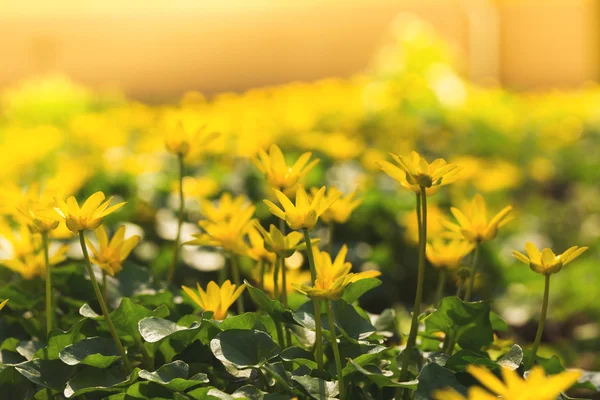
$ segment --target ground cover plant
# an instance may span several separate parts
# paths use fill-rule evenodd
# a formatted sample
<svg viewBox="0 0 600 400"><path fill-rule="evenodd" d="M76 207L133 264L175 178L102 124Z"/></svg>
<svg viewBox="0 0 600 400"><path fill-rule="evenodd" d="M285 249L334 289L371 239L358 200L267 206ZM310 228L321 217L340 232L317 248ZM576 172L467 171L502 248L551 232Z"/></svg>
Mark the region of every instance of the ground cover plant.
<svg viewBox="0 0 600 400"><path fill-rule="evenodd" d="M235 398L446 399L550 399L593 398L600 384L598 351L597 258L600 207L598 203L599 89L594 87L575 92L525 96L468 84L454 71L449 53L426 26L415 20L406 20L390 46L381 50L369 75L222 94L208 100L193 91L173 105L144 105L116 95L96 93L60 78L29 82L0 94L0 138L5 167L0 172L0 399L225 399Z"/></svg>

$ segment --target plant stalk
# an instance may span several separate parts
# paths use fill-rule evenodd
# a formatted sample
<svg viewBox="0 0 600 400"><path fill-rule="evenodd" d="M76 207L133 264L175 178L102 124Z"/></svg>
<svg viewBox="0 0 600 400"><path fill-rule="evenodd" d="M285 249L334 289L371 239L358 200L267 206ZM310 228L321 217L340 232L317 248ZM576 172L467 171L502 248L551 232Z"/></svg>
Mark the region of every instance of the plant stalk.
<svg viewBox="0 0 600 400"><path fill-rule="evenodd" d="M320 370L323 370L323 357L321 323L321 311L320 302L317 298L313 299L315 324L315 343L317 363ZM309 229L303 228L303 232L305 240L311 275L311 280L314 287L317 277L316 270L313 251L311 244Z"/></svg>
<svg viewBox="0 0 600 400"><path fill-rule="evenodd" d="M532 350L533 357L531 361L532 365L534 363L536 358L537 354L541 341L545 323L548 307L549 301L550 279L550 274L545 274L545 285L544 294L540 318Z"/></svg>
<svg viewBox="0 0 600 400"><path fill-rule="evenodd" d="M53 297L52 275L51 268L49 260L49 247L48 232L43 232L42 236L46 274L45 290L46 292L45 296L46 304L46 325L47 337L51 331L53 327L54 314Z"/></svg>
<svg viewBox="0 0 600 400"><path fill-rule="evenodd" d="M472 260L471 270L467 287L464 299L465 303L466 302L470 301L474 284L476 273L479 255L480 247L480 241L475 241L475 247Z"/></svg>
<svg viewBox="0 0 600 400"><path fill-rule="evenodd" d="M230 257L232 272L233 277L236 287L238 287L242 284L240 276L240 271L237 256L231 252ZM237 311L238 315L244 314L244 308L243 297L241 294L236 301Z"/></svg>
<svg viewBox="0 0 600 400"><path fill-rule="evenodd" d="M132 372L132 366L129 359L112 322L108 309L96 280L92 266L89 257L85 241L84 230L79 232L80 243L92 285L106 322L110 333L120 354L123 359L126 371L128 374Z"/></svg>
<svg viewBox="0 0 600 400"><path fill-rule="evenodd" d="M184 198L183 187L184 165L184 157L182 154L178 154L179 172L179 200L178 221L178 225L176 237L174 245L174 249L172 262L169 269L167 278L168 282L172 282L175 274L179 259L179 248L180 244L181 232L184 216Z"/></svg>
<svg viewBox="0 0 600 400"><path fill-rule="evenodd" d="M441 268L439 271L438 288L437 286L436 294L435 307L438 308L441 302L442 296L443 298L444 291L447 275L448 272L446 268Z"/></svg>
<svg viewBox="0 0 600 400"><path fill-rule="evenodd" d="M340 400L345 400L346 397L345 392L345 387L343 377L343 373L340 354L336 334L332 308L331 301L327 300L326 303L327 312L330 334L330 340L333 350L338 378L338 384L339 390Z"/></svg>

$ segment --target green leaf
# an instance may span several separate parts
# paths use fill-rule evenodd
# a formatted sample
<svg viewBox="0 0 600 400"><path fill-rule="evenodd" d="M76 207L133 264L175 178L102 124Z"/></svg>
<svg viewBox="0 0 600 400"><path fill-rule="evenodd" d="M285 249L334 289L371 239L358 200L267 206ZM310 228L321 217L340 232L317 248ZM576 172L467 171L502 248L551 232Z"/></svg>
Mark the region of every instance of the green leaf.
<svg viewBox="0 0 600 400"><path fill-rule="evenodd" d="M194 323L189 327L181 326L169 320L153 317L145 318L139 321L138 326L139 331L144 340L150 343L155 343L173 335L178 334L176 338L181 339L186 338L190 340L197 334L201 327L201 323L198 322Z"/></svg>
<svg viewBox="0 0 600 400"><path fill-rule="evenodd" d="M428 400L432 399L435 392L442 389L451 388L466 396L467 394L467 388L461 384L459 382L453 372L446 368L433 363L422 368L417 378L418 382L417 389L414 395L414 400Z"/></svg>
<svg viewBox="0 0 600 400"><path fill-rule="evenodd" d="M15 369L22 375L30 381L40 386L57 390L64 390L65 385L75 372L75 367L69 366L58 360L47 360L35 359L15 366Z"/></svg>
<svg viewBox="0 0 600 400"><path fill-rule="evenodd" d="M64 396L68 398L91 392L112 392L121 391L125 387L132 385L138 378L139 369L137 367L130 375L125 375L122 368L119 366L104 369L100 369L92 367L84 367L72 378L68 382L64 391Z"/></svg>
<svg viewBox="0 0 600 400"><path fill-rule="evenodd" d="M341 300L332 303L335 323L345 337L357 340L364 340L376 331L376 329L371 323L371 322L362 317L357 311L353 305L349 304Z"/></svg>
<svg viewBox="0 0 600 400"><path fill-rule="evenodd" d="M511 370L515 370L518 369L522 362L524 357L523 349L518 345L514 344L508 352L496 360L497 364L504 368L507 368Z"/></svg>
<svg viewBox="0 0 600 400"><path fill-rule="evenodd" d="M499 370L499 365L488 357L486 354L478 353L466 349L462 349L448 358L445 364L445 367L456 372L465 372L468 365L479 365L484 366L491 370L495 371Z"/></svg>
<svg viewBox="0 0 600 400"><path fill-rule="evenodd" d="M351 304L356 301L365 293L381 285L382 281L376 278L368 278L359 280L347 286L344 291L341 298L346 302Z"/></svg>
<svg viewBox="0 0 600 400"><path fill-rule="evenodd" d="M163 365L157 370L153 372L142 370L139 373L139 377L159 384L173 391L183 391L195 386L209 382L208 378L206 374L198 374L188 379L189 367L185 362L178 360L171 363Z"/></svg>
<svg viewBox="0 0 600 400"><path fill-rule="evenodd" d="M443 297L439 308L424 319L427 333L443 332L454 337L457 342L462 348L477 351L493 342L493 331L490 320L490 304L483 302L464 302L455 296Z"/></svg>
<svg viewBox="0 0 600 400"><path fill-rule="evenodd" d="M280 357L285 361L294 362L300 365L304 365L311 369L317 369L317 364L314 358L314 354L313 353L296 346L293 346L286 349L281 352Z"/></svg>
<svg viewBox="0 0 600 400"><path fill-rule="evenodd" d="M299 384L309 396L315 399L333 398L339 394L338 382L328 381L308 375L304 375L302 376L292 376L291 379Z"/></svg>
<svg viewBox="0 0 600 400"><path fill-rule="evenodd" d="M269 335L264 332L256 330L229 330L220 333L211 341L210 346L215 357L225 364L230 364L239 369L252 368L258 368L280 353L280 347L273 341Z"/></svg>
<svg viewBox="0 0 600 400"><path fill-rule="evenodd" d="M86 337L81 331L86 323L87 319L82 319L76 323L67 331L62 331L58 329L55 329L51 331L47 347L38 350L35 355L35 358L39 358L49 360L54 360L59 359L60 353L66 346L71 345L80 341Z"/></svg>
<svg viewBox="0 0 600 400"><path fill-rule="evenodd" d="M195 400L231 400L235 399L231 396L213 387L205 387L201 388L198 388L191 391L186 394Z"/></svg>
<svg viewBox="0 0 600 400"><path fill-rule="evenodd" d="M35 386L14 368L12 367L7 367L0 370L0 385L2 397L4 399L28 399L35 394Z"/></svg>
<svg viewBox="0 0 600 400"><path fill-rule="evenodd" d="M232 395L233 398L239 399L244 398L242 399L257 400L262 400L267 393L260 390L252 385L245 385L236 390Z"/></svg>
<svg viewBox="0 0 600 400"><path fill-rule="evenodd" d="M380 315L376 316L373 325L378 333L386 337L391 337L397 330L397 323L396 314L394 309L388 308L383 311Z"/></svg>
<svg viewBox="0 0 600 400"><path fill-rule="evenodd" d="M355 365L362 366L372 363L382 358L385 353L384 352L388 349L384 346L375 345L375 346L364 345L360 345L358 349L359 355L353 358L346 357L349 361L342 371L344 377L356 371Z"/></svg>
<svg viewBox="0 0 600 400"><path fill-rule="evenodd" d="M492 328L494 331L507 332L509 327L508 326L508 325L498 314L491 310L490 315L490 321Z"/></svg>
<svg viewBox="0 0 600 400"><path fill-rule="evenodd" d="M60 353L60 358L66 365L75 365L82 364L100 368L106 368L119 359L120 355L113 340L99 337L91 337L83 340L75 344L65 347Z"/></svg>
<svg viewBox="0 0 600 400"><path fill-rule="evenodd" d="M42 343L37 341L21 341L16 348L16 350L20 355L24 357L28 360L32 360L35 356L35 353L40 349L44 347Z"/></svg>
<svg viewBox="0 0 600 400"><path fill-rule="evenodd" d="M224 331L232 329L249 330L256 329L258 325L262 325L257 319L255 313L245 313L245 314L228 317L219 324L218 325L221 330Z"/></svg>
<svg viewBox="0 0 600 400"><path fill-rule="evenodd" d="M394 380L389 376L384 375L380 369L376 367L371 365L366 367L363 367L354 362L355 361L350 360L350 363L355 370L365 376L371 381L376 384L379 388L388 387L401 387L408 388L413 390L417 388L418 380L414 380L405 382L398 382Z"/></svg>
<svg viewBox="0 0 600 400"><path fill-rule="evenodd" d="M265 292L253 286L247 281L245 282L247 290L255 304L257 305L259 309L263 311L273 318L276 322L283 323L294 323L294 319L291 311L285 308L279 301L271 299L265 294Z"/></svg>

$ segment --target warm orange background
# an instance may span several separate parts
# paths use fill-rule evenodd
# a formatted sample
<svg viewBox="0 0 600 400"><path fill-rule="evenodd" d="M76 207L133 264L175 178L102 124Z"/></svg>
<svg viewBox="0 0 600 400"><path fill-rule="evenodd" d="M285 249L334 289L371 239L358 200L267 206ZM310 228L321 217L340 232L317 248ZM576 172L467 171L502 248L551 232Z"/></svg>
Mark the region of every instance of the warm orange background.
<svg viewBox="0 0 600 400"><path fill-rule="evenodd" d="M598 77L598 25L600 14L594 0L413 0L279 1L249 0L107 1L99 2L62 1L40 1L0 3L0 88L26 77L51 72L62 72L76 80L97 87L117 86L131 96L149 101L174 99L185 91L193 89L208 93L331 76L347 76L366 69L375 50L384 42L391 23L401 11L416 13L433 24L441 35L454 45L463 59L464 73L479 82L498 81L511 88L530 89L579 85Z"/></svg>

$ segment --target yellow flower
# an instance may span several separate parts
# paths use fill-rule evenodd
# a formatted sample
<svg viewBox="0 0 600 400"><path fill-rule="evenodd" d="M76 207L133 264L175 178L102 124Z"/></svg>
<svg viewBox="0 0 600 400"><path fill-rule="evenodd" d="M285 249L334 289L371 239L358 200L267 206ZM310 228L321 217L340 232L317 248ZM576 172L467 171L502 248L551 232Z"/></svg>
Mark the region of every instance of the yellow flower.
<svg viewBox="0 0 600 400"><path fill-rule="evenodd" d="M41 235L33 232L25 225L20 225L18 229L18 234L4 221L0 219L0 235L10 243L10 250L12 258L17 259L23 258L27 255L37 252L41 247L42 244Z"/></svg>
<svg viewBox="0 0 600 400"><path fill-rule="evenodd" d="M217 180L209 177L199 177L185 176L183 179L183 192L185 198L196 198L203 199L213 195L219 192L219 184ZM174 193L179 193L179 181L173 182L172 191Z"/></svg>
<svg viewBox="0 0 600 400"><path fill-rule="evenodd" d="M262 148L258 154L258 158L254 158L253 162L259 171L264 174L270 186L276 189L284 191L284 190L295 186L320 160L316 159L309 163L311 152L303 153L298 160L291 167L287 165L283 154L278 146L274 144L269 147L269 155Z"/></svg>
<svg viewBox="0 0 600 400"><path fill-rule="evenodd" d="M236 285L234 285L227 279L220 288L214 281L209 282L207 286L206 293L197 283L197 293L191 288L182 285L182 287L186 294L200 307L205 311L209 311L213 312L213 319L218 320L222 320L226 318L229 307L234 303L244 290L247 285L243 284L236 290Z"/></svg>
<svg viewBox="0 0 600 400"><path fill-rule="evenodd" d="M255 226L261 234L264 239L264 245L267 250L285 258L291 256L295 251L304 246L304 243L300 243L303 239L303 234L297 231L293 231L285 235L277 228L271 224L268 232L261 226L259 222L255 222ZM311 243L314 244L318 243L319 239L311 239Z"/></svg>
<svg viewBox="0 0 600 400"><path fill-rule="evenodd" d="M310 271L297 268L290 268L286 266L286 288L288 293L294 292L299 285L310 283L311 279ZM274 294L274 276L272 269L270 270L265 270L265 275L263 283L265 291ZM282 272L280 268L278 279L280 291L282 287Z"/></svg>
<svg viewBox="0 0 600 400"><path fill-rule="evenodd" d="M547 376L541 366L537 366L531 369L526 379L521 378L516 371L505 368L501 370L504 383L484 367L469 364L467 371L477 379L487 388L489 392L477 386L471 387L466 398L452 389L441 390L434 394L434 399L439 400L496 400L500 398L507 400L554 400L564 391L576 383L581 375L581 371L566 371L555 375Z"/></svg>
<svg viewBox="0 0 600 400"><path fill-rule="evenodd" d="M380 275L380 271L366 271L358 273L351 273L352 264L345 261L347 253L347 246L344 244L333 262L329 253L319 251L318 247L313 247L313 251L317 278L313 287L302 285L295 285L296 289L312 298L336 300L340 298L346 286L361 279L376 277Z"/></svg>
<svg viewBox="0 0 600 400"><path fill-rule="evenodd" d="M8 260L2 260L0 263L10 269L20 274L23 278L28 280L40 276L45 276L46 270L45 259L43 251L37 251L23 255L21 257ZM49 264L52 266L60 263L66 259L66 254L68 250L68 245L62 245L59 249L49 256Z"/></svg>
<svg viewBox="0 0 600 400"><path fill-rule="evenodd" d="M318 190L310 203L303 185L299 185L296 192L296 202L295 206L285 194L277 190L275 192L277 198L283 207L283 210L267 199L263 201L267 204L271 213L281 219L285 220L289 227L294 230L299 230L305 228L309 230L313 229L318 219L342 194L336 190L334 195L325 197L326 190L324 186Z"/></svg>
<svg viewBox="0 0 600 400"><path fill-rule="evenodd" d="M125 240L125 226L119 227L109 242L108 237L105 227L101 225L100 227L96 228L95 233L98 243L98 248L90 241L86 239L87 246L90 248L93 254L90 260L111 276L113 276L122 270L122 263L129 255L133 249L140 241L140 237L135 235Z"/></svg>
<svg viewBox="0 0 600 400"><path fill-rule="evenodd" d="M457 224L447 221L442 222L451 231L449 236L459 238L463 238L469 241L476 242L486 241L494 239L497 235L498 229L505 225L513 219L509 214L512 210L512 206L506 206L497 214L492 219L488 221L486 204L482 196L477 193L469 207L466 208L464 213L457 208L452 207L451 211L458 223Z"/></svg>
<svg viewBox="0 0 600 400"><path fill-rule="evenodd" d="M447 218L441 210L436 205L428 205L427 214L428 212L427 225L427 233L429 237L435 237L440 235L444 230L443 220ZM419 243L418 222L416 210L412 210L411 212L403 214L400 218L400 222L405 228L404 238L408 242L415 245Z"/></svg>
<svg viewBox="0 0 600 400"><path fill-rule="evenodd" d="M420 193L420 187L426 188L426 194L429 196L436 194L440 187L451 183L457 180L459 170L457 166L452 164L447 164L445 160L441 159L436 159L430 164L416 152L413 151L410 157L397 156L396 154L389 153L398 165L385 161L379 161L378 164L383 171L399 183L404 187L418 194Z"/></svg>
<svg viewBox="0 0 600 400"><path fill-rule="evenodd" d="M243 239L251 225L255 207L250 205L246 210L232 216L228 219L215 222L207 220L203 220L198 223L204 232L191 235L196 239L183 243L190 245L212 246L221 247L225 250L240 255L246 255L248 251L248 246Z"/></svg>
<svg viewBox="0 0 600 400"><path fill-rule="evenodd" d="M0 310L2 310L9 300L10 299L6 299L0 303Z"/></svg>
<svg viewBox="0 0 600 400"><path fill-rule="evenodd" d="M256 226L251 226L248 230L247 234L249 239L250 245L248 249L247 255L256 261L262 261L271 264L275 262L276 257L275 253L266 249L265 245L265 241L263 237L259 231Z"/></svg>
<svg viewBox="0 0 600 400"><path fill-rule="evenodd" d="M56 218L58 214L58 220L65 220L67 227L71 232L76 233L85 230L92 230L97 228L102 222L105 217L123 206L125 202L119 203L109 207L112 197L105 201L105 195L99 191L89 197L80 208L76 199L72 196L68 198L66 202L57 198L58 208L54 209L55 213L48 213L46 216Z"/></svg>
<svg viewBox="0 0 600 400"><path fill-rule="evenodd" d="M339 192L337 188L331 187L324 199L325 203L330 200L328 198L338 196L339 198L338 202L334 200L329 208L321 216L322 220L327 223L334 222L340 224L346 223L350 217L351 213L362 203L362 199L354 199L356 192L355 191L345 196L338 195ZM316 188L311 188L313 196L317 193Z"/></svg>
<svg viewBox="0 0 600 400"><path fill-rule="evenodd" d="M243 212L250 208L252 206L245 196L238 196L234 198L230 193L223 193L216 204L208 200L204 199L200 199L201 211L208 221L219 222L226 221L234 216Z"/></svg>
<svg viewBox="0 0 600 400"><path fill-rule="evenodd" d="M196 129L186 128L182 122L177 122L173 128L169 130L165 138L165 148L171 153L185 157L189 156L190 153L200 149L211 143L215 139L218 137L219 133L207 131L205 127L201 127Z"/></svg>
<svg viewBox="0 0 600 400"><path fill-rule="evenodd" d="M441 268L454 269L460 266L462 259L472 251L474 247L472 243L462 240L457 240L445 241L440 238L436 238L426 245L426 255L428 260L434 267Z"/></svg>
<svg viewBox="0 0 600 400"><path fill-rule="evenodd" d="M547 275L559 272L562 268L564 266L579 256L589 248L585 247L572 246L560 255L556 255L551 249L547 248L544 249L540 252L536 246L532 242L527 242L525 247L528 257L517 251L512 252L513 256L522 262L530 266L531 270L540 274Z"/></svg>

